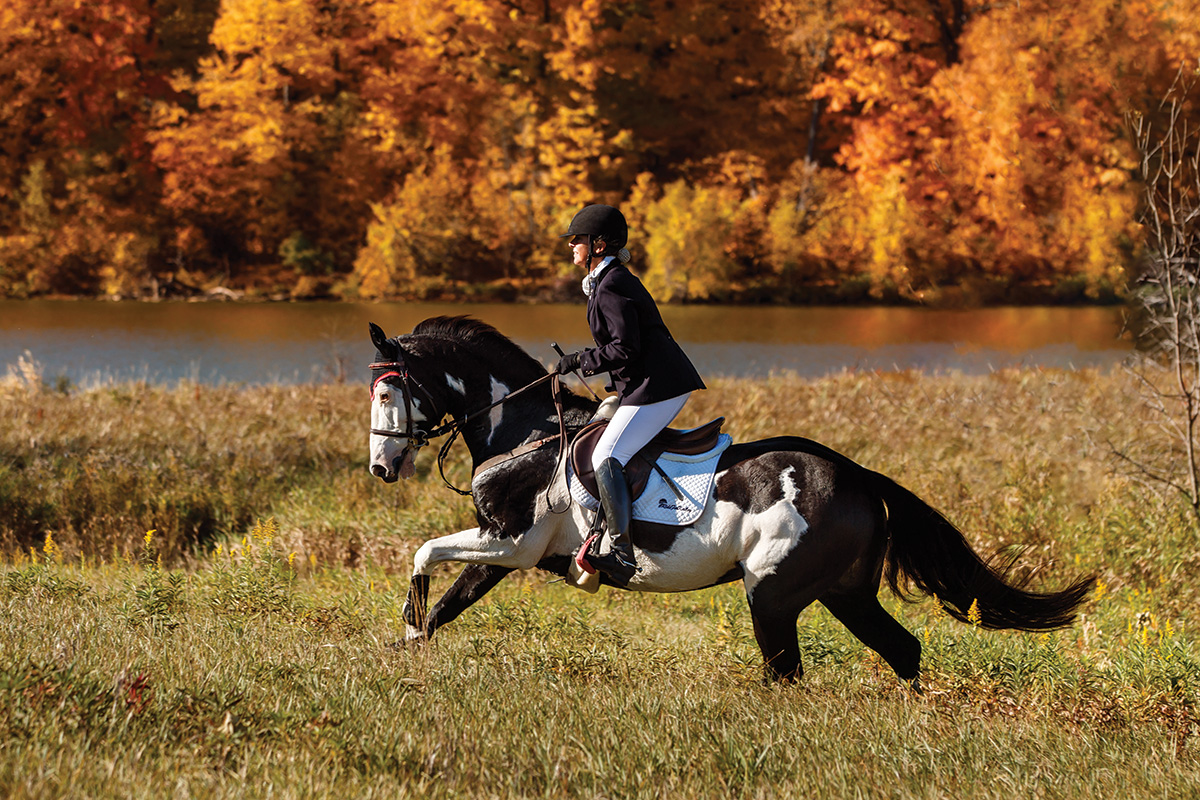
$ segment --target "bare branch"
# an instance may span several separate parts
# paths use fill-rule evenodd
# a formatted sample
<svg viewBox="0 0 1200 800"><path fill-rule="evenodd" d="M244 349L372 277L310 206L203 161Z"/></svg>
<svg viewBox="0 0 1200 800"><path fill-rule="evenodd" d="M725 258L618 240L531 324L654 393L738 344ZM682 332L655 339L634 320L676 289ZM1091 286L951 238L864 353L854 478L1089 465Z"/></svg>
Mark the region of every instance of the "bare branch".
<svg viewBox="0 0 1200 800"><path fill-rule="evenodd" d="M1196 84L1195 75L1181 67L1155 112L1130 117L1128 126L1141 157L1140 170L1144 190L1141 220L1146 237L1144 273L1138 281L1139 321L1138 339L1144 356L1136 368L1142 400L1161 417L1158 429L1168 445L1165 463L1153 465L1127 450L1109 444L1113 454L1139 480L1171 488L1188 500L1200 523L1200 353L1200 139L1186 117L1187 102Z"/></svg>

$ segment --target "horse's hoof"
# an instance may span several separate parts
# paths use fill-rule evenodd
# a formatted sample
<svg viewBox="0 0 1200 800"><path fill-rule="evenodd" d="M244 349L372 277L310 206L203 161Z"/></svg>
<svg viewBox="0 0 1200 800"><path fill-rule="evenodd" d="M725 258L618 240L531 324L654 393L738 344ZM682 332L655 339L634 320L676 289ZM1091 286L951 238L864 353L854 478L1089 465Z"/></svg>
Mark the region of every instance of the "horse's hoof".
<svg viewBox="0 0 1200 800"><path fill-rule="evenodd" d="M386 645L387 649L393 652L414 652L423 648L428 640L422 639L410 639L406 638L397 640Z"/></svg>
<svg viewBox="0 0 1200 800"><path fill-rule="evenodd" d="M411 625L406 625L407 630L404 638L391 643L387 645L388 649L396 651L411 651L423 648L428 642L428 636L419 629Z"/></svg>

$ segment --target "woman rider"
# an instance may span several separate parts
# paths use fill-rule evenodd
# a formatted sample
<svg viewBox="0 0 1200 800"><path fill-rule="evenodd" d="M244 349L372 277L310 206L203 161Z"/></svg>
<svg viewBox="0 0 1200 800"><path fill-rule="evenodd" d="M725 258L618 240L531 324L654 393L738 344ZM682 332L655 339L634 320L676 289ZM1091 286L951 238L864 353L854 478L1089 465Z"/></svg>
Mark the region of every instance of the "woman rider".
<svg viewBox="0 0 1200 800"><path fill-rule="evenodd" d="M564 355L555 370L562 375L580 369L587 377L607 370L612 381L608 389L617 393L620 404L591 456L603 512L612 543L609 552L588 559L592 566L625 584L638 569L630 538L631 500L623 469L630 459L677 416L692 391L705 388L699 374L668 330L652 298L638 278L624 266L631 258L625 248L628 232L626 220L616 207L588 205L576 214L562 238L568 238L574 264L587 272L582 285L587 298L587 318L596 347Z"/></svg>

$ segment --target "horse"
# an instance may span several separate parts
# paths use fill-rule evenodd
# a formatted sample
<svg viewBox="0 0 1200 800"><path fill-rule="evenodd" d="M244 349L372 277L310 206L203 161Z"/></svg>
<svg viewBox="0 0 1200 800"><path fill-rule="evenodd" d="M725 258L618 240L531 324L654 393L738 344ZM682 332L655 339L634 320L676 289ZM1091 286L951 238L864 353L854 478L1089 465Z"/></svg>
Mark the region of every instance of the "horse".
<svg viewBox="0 0 1200 800"><path fill-rule="evenodd" d="M1058 592L1033 592L975 552L962 533L945 516L900 484L815 441L793 435L729 445L720 456L710 496L701 517L688 527L634 521L631 534L641 570L623 587L601 575L602 582L615 588L646 592L687 592L741 579L764 666L764 680L793 682L804 674L797 634L798 616L818 601L859 640L886 661L899 678L917 689L922 643L885 610L877 597L884 577L894 594L908 601L931 594L953 618L990 629L1046 630L1069 626L1094 583L1095 576L1080 577ZM389 339L378 325L369 324L377 358L371 365L370 472L387 483L413 476L415 454L437 436L450 434L438 460L439 467L457 435L465 442L474 464L470 490L479 526L424 542L415 553L411 582L402 611L408 643L425 642L515 570L537 568L566 578L592 527L591 513L571 501L562 454L568 439L595 415L599 402L559 389L558 376L486 322L460 316L428 318L409 334ZM463 571L432 609L428 609L430 577L436 564L463 561Z"/></svg>

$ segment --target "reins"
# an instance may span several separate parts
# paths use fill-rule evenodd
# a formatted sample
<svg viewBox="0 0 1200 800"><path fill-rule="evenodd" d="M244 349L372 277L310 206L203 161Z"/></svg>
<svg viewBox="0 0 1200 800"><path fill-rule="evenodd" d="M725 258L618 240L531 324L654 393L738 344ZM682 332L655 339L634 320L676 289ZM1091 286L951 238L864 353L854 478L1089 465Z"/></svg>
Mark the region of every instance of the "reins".
<svg viewBox="0 0 1200 800"><path fill-rule="evenodd" d="M397 438L404 438L419 448L428 444L430 440L449 433L449 437L440 448L437 458L439 473L446 486L460 495L470 496L473 492L460 489L449 481L445 474L445 461L454 442L468 423L504 403L549 381L555 409L559 422L559 433L531 443L524 444L506 454L487 460L481 467L487 466L531 452L556 439L560 439L560 448L557 460L559 467L566 451L567 439L561 392L561 379L557 373L549 373L510 393L490 404L425 432L415 428L412 417L410 381L418 387L432 406L432 397L411 374L402 359L396 361L371 363L369 369L394 369L399 371L384 374L375 379L372 388L386 377L395 376L401 378L401 388L405 406L406 426L404 432L370 428L372 434Z"/></svg>

